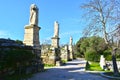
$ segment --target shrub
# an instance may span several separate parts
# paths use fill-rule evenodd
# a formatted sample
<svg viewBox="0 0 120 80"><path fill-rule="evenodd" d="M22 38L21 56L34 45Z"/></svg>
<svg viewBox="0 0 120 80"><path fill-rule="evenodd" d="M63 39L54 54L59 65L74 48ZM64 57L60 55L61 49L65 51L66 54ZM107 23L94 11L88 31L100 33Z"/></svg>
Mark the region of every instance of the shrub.
<svg viewBox="0 0 120 80"><path fill-rule="evenodd" d="M96 62L100 60L99 57L100 59L100 54L96 53L98 52L93 49L90 49L86 51L85 54L85 59L89 61L95 61Z"/></svg>
<svg viewBox="0 0 120 80"><path fill-rule="evenodd" d="M91 62L91 63L90 65L88 61L86 65L86 70L95 71L103 71L103 70L100 66L99 62Z"/></svg>
<svg viewBox="0 0 120 80"><path fill-rule="evenodd" d="M61 60L64 65L67 61L68 60Z"/></svg>
<svg viewBox="0 0 120 80"><path fill-rule="evenodd" d="M105 50L103 53L104 56L107 61L111 61L112 59L111 51L109 50Z"/></svg>

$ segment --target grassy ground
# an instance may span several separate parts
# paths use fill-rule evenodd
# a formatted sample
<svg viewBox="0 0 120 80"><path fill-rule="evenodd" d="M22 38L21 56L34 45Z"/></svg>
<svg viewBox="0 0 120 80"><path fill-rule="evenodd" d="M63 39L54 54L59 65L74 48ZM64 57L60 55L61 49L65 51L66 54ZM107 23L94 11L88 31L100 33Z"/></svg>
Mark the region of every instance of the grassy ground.
<svg viewBox="0 0 120 80"><path fill-rule="evenodd" d="M48 69L54 67L56 65L48 64L44 64L44 69Z"/></svg>
<svg viewBox="0 0 120 80"><path fill-rule="evenodd" d="M99 62L93 62L89 63L91 64L87 63L86 68L86 70L93 71L102 71L104 70L100 67Z"/></svg>

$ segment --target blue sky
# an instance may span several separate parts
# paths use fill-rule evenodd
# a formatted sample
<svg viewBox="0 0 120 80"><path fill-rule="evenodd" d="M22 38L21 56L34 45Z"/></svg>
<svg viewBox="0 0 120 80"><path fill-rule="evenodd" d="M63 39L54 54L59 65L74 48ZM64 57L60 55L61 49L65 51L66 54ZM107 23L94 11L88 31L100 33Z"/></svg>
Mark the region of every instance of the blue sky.
<svg viewBox="0 0 120 80"><path fill-rule="evenodd" d="M30 6L33 2L34 3L38 6L39 10L39 26L41 27L40 34L40 42L43 43L46 41L49 41L53 35L54 26L54 21L58 21L58 22L60 25L60 34L59 32L60 38L60 44L65 44L69 43L69 39L71 35L73 38L74 43L76 43L82 35L82 31L84 27L85 22L83 21L82 20L82 16L83 12L80 8L80 5L86 1L84 0L1 0L0 3L0 38L10 38L16 40L16 39L21 40L23 40L24 36L24 26L29 24Z"/></svg>

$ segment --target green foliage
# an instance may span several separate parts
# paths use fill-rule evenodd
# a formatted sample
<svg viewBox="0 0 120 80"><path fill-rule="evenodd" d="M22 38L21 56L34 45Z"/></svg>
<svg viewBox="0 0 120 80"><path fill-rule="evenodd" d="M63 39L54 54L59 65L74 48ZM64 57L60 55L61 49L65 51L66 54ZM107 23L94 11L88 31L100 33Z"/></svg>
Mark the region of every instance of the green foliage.
<svg viewBox="0 0 120 80"><path fill-rule="evenodd" d="M16 40L15 42L19 44L23 44L24 43L20 40Z"/></svg>
<svg viewBox="0 0 120 80"><path fill-rule="evenodd" d="M100 54L96 53L98 52L93 49L90 49L86 51L85 54L85 59L88 61L95 61L95 62L99 61L100 57Z"/></svg>
<svg viewBox="0 0 120 80"><path fill-rule="evenodd" d="M28 63L32 60L34 56L32 52L26 50L20 49L14 49L16 50L11 50L6 53L6 60L5 58L7 65L7 66L12 67L16 67L20 65L24 66L28 64L26 63Z"/></svg>
<svg viewBox="0 0 120 80"><path fill-rule="evenodd" d="M64 65L67 61L68 60L61 60Z"/></svg>
<svg viewBox="0 0 120 80"><path fill-rule="evenodd" d="M103 71L103 70L100 66L99 62L90 62L90 64L87 62L86 66L86 70L95 71Z"/></svg>
<svg viewBox="0 0 120 80"><path fill-rule="evenodd" d="M84 38L80 38L80 39L76 44L74 50L75 48L74 52L75 50L74 54L75 52L76 57L84 57L84 50L80 49L82 42L83 41L85 41L83 40L87 38L82 37Z"/></svg>
<svg viewBox="0 0 120 80"><path fill-rule="evenodd" d="M96 36L91 36L93 37L86 37L82 38L77 42L75 46L76 48L75 52L78 57L84 57L88 60L93 61L99 61L100 55L103 54L104 51L107 50L108 50L108 48L104 41L104 39L100 37Z"/></svg>
<svg viewBox="0 0 120 80"><path fill-rule="evenodd" d="M116 53L116 57L118 61L119 60L120 62L120 49L119 47Z"/></svg>
<svg viewBox="0 0 120 80"><path fill-rule="evenodd" d="M0 74L0 76L3 76L7 74L9 75L8 71L9 73L9 69L16 72L13 74L16 74L17 75L25 73L25 71L26 67L32 65L32 61L35 57L35 56L31 51L23 49L17 49L13 48L15 49L4 50L0 50L0 71L3 72L6 70L5 74Z"/></svg>
<svg viewBox="0 0 120 80"><path fill-rule="evenodd" d="M52 64L44 64L45 67L54 67L56 65Z"/></svg>
<svg viewBox="0 0 120 80"><path fill-rule="evenodd" d="M109 50L105 50L103 53L104 56L107 61L111 61L112 60L111 51Z"/></svg>

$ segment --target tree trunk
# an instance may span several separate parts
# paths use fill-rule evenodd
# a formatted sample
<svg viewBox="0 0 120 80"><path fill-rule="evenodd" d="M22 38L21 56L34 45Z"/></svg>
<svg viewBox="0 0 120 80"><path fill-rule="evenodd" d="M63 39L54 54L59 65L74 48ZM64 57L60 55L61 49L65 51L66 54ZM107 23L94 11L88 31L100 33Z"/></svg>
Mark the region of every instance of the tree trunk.
<svg viewBox="0 0 120 80"><path fill-rule="evenodd" d="M116 56L115 56L117 48L114 48L112 52L112 60L114 73L115 76L119 76L119 73L116 61Z"/></svg>

